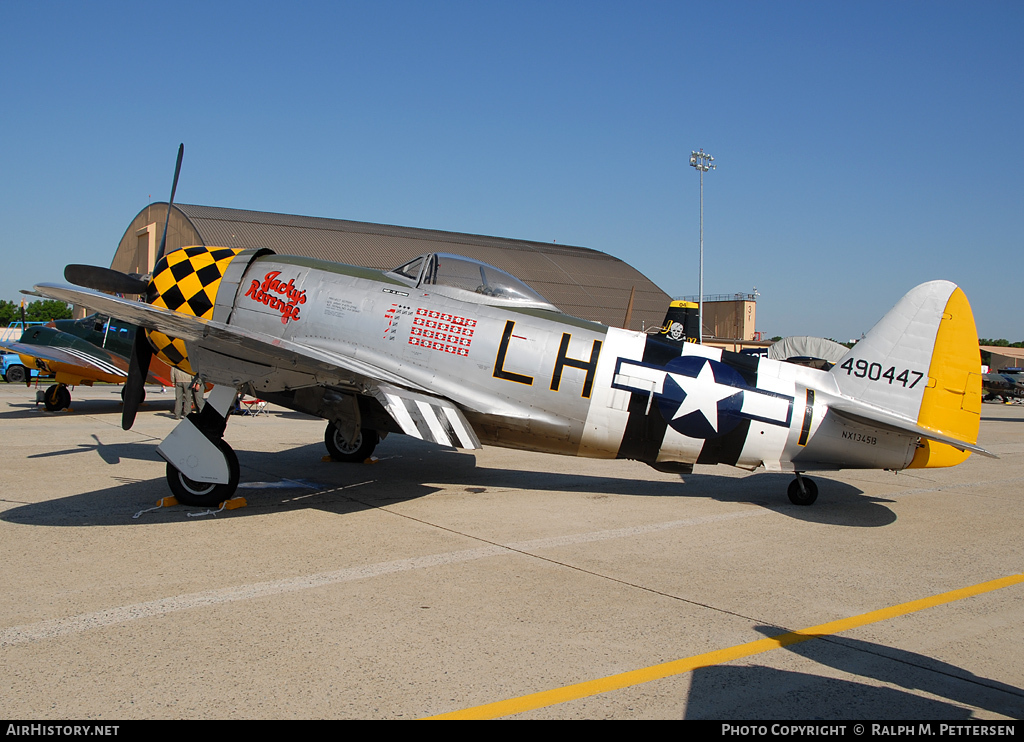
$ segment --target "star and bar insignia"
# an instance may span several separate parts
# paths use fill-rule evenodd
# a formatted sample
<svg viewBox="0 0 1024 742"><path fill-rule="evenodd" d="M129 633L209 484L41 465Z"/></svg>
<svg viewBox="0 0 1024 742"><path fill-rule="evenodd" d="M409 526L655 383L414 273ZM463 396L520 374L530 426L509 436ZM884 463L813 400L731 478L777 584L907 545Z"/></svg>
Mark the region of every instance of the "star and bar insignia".
<svg viewBox="0 0 1024 742"><path fill-rule="evenodd" d="M745 419L775 425L788 427L792 417L793 397L750 386L739 372L724 363L697 355L686 355L671 359L664 367L623 358L618 359L612 387L648 396L649 404L656 402L657 408L668 425L683 435L695 438L709 438L725 435Z"/></svg>

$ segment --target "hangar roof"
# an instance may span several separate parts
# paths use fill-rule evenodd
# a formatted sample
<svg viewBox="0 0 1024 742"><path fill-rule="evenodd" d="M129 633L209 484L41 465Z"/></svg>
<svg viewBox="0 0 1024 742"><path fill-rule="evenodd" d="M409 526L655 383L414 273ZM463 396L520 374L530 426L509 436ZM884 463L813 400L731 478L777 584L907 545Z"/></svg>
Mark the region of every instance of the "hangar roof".
<svg viewBox="0 0 1024 742"><path fill-rule="evenodd" d="M423 253L442 252L463 255L489 263L521 279L569 315L622 327L632 292L634 296L629 329L660 326L671 298L635 268L605 253L582 247L380 224L186 204L174 204L170 216L167 251L196 244L246 248L269 248L279 253L299 255L383 270L394 268ZM149 273L167 214L167 202L158 202L145 207L128 226L110 267L126 272Z"/></svg>
<svg viewBox="0 0 1024 742"><path fill-rule="evenodd" d="M1020 360L1024 360L1024 349L1004 346L980 346L980 350L994 354Z"/></svg>

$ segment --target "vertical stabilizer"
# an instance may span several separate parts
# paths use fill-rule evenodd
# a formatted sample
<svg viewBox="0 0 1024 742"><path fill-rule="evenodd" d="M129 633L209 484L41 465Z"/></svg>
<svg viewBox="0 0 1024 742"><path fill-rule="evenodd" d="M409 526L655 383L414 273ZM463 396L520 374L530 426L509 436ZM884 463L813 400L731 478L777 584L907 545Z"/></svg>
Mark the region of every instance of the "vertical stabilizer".
<svg viewBox="0 0 1024 742"><path fill-rule="evenodd" d="M675 300L671 302L662 327L660 333L663 339L673 344L681 346L683 342L701 343L701 334L699 324L699 305L693 302Z"/></svg>
<svg viewBox="0 0 1024 742"><path fill-rule="evenodd" d="M934 281L919 286L909 292L831 371L842 394L895 413L933 431L970 443L976 443L980 424L981 386L980 361L975 323L967 298L956 285L947 281ZM966 459L969 453L945 444L923 440L910 467L933 467L952 466Z"/></svg>

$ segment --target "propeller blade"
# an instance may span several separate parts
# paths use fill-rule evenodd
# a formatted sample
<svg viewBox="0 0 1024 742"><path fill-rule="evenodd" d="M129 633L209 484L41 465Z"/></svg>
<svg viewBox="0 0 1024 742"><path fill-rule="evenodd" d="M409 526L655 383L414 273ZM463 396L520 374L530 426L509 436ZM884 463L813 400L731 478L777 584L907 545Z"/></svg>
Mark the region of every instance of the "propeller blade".
<svg viewBox="0 0 1024 742"><path fill-rule="evenodd" d="M65 267L64 275L66 280L73 284L101 291L119 294L136 294L145 295L148 286L146 282L112 269L95 266L76 264L70 264Z"/></svg>
<svg viewBox="0 0 1024 742"><path fill-rule="evenodd" d="M168 203L168 207L162 239L156 257L157 262L163 257L166 245L167 234L169 225L169 218L179 176L183 157L183 143L180 143L178 152L177 159L170 197Z"/></svg>
<svg viewBox="0 0 1024 742"><path fill-rule="evenodd" d="M134 423L138 408L143 398L145 382L148 376L148 371L153 352L145 336L145 331L140 327L136 331L133 343L128 375L125 385L123 400L124 404L122 412L122 430L129 430Z"/></svg>

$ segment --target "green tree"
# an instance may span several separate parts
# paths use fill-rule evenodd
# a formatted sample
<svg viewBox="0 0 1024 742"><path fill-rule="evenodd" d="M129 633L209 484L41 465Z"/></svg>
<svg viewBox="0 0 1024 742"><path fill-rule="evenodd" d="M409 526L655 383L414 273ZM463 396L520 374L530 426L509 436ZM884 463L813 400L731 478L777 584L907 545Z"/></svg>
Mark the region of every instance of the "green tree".
<svg viewBox="0 0 1024 742"><path fill-rule="evenodd" d="M50 320L63 319L69 319L73 316L69 305L63 302L55 300L42 300L29 303L26 308L26 320L32 322L45 322Z"/></svg>
<svg viewBox="0 0 1024 742"><path fill-rule="evenodd" d="M979 345L985 346L1002 347L1013 347L1015 348L1024 347L1024 341L1020 341L1011 343L1005 339L995 339L979 338Z"/></svg>
<svg viewBox="0 0 1024 742"><path fill-rule="evenodd" d="M19 305L12 301L0 300L0 326L5 327L15 320L19 319Z"/></svg>

